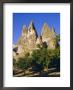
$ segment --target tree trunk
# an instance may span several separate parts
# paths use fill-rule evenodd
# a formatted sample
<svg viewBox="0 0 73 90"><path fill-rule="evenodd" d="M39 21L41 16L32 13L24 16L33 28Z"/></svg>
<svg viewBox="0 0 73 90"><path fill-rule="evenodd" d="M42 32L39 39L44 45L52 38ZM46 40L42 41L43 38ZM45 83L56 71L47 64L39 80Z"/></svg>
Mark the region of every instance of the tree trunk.
<svg viewBox="0 0 73 90"><path fill-rule="evenodd" d="M48 72L48 67L45 66L43 71Z"/></svg>

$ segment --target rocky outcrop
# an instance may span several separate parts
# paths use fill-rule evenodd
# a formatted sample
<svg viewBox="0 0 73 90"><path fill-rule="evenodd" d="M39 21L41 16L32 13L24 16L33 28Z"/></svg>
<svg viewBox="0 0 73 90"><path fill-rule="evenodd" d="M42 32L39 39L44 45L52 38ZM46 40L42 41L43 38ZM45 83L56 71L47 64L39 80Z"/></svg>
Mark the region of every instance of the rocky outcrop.
<svg viewBox="0 0 73 90"><path fill-rule="evenodd" d="M14 55L13 53L15 59L15 57L19 58L25 56L26 53L30 53L31 54L34 49L38 49L36 47L38 44L42 46L45 44L48 48L49 49L55 49L56 47L56 42L57 44L56 39L56 34L54 28L55 27L52 27L52 31L49 26L45 23L44 24L42 28L41 34L42 35L38 36L33 22L31 21L28 28L24 25L23 24L22 31L21 35L17 43L16 47L14 45L13 50L17 50L15 51L13 51ZM17 47L17 49L15 48Z"/></svg>
<svg viewBox="0 0 73 90"><path fill-rule="evenodd" d="M46 23L44 23L41 34L42 37L42 41L46 43L49 49L54 49L56 46L56 34L54 28L51 29L53 30L50 29Z"/></svg>
<svg viewBox="0 0 73 90"><path fill-rule="evenodd" d="M36 46L36 42L38 35L37 37L37 33L35 29L34 24L33 22L30 22L30 24L28 28L28 48L31 50L35 48Z"/></svg>

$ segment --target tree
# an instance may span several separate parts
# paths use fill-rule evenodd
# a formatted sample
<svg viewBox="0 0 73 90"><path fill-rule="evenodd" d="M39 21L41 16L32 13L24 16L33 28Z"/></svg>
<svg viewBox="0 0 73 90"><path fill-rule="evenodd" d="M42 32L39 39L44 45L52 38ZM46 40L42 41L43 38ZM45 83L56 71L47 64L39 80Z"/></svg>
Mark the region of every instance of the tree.
<svg viewBox="0 0 73 90"><path fill-rule="evenodd" d="M49 49L46 47L41 47L39 44L38 47L40 49L33 50L31 56L28 52L25 56L25 57L19 59L19 61L17 63L17 67L25 71L26 70L30 67L35 67L37 72L39 72L40 70L40 72L45 70L48 71L48 69L50 66L58 68L60 67L60 46L54 49Z"/></svg>
<svg viewBox="0 0 73 90"><path fill-rule="evenodd" d="M35 63L36 64L34 65L39 64L44 68L42 69L48 71L48 67L51 65L53 66L51 67L58 66L59 68L60 64L60 47L58 47L54 49L47 49L47 47L40 47L40 45L38 45L39 49L38 50L34 50L32 53L32 59Z"/></svg>
<svg viewBox="0 0 73 90"><path fill-rule="evenodd" d="M56 35L57 42L58 41L60 41L60 35Z"/></svg>
<svg viewBox="0 0 73 90"><path fill-rule="evenodd" d="M16 61L13 57L13 65L16 66Z"/></svg>
<svg viewBox="0 0 73 90"><path fill-rule="evenodd" d="M48 66L50 62L50 60L47 47L40 47L40 45L38 50L34 50L32 54L32 58L35 63L36 64L40 64L44 71L45 67L48 72Z"/></svg>
<svg viewBox="0 0 73 90"><path fill-rule="evenodd" d="M23 70L27 69L32 66L31 65L32 60L30 56L29 58L29 54L28 52L25 56L25 57L19 59L19 61L17 63L17 67L18 67Z"/></svg>
<svg viewBox="0 0 73 90"><path fill-rule="evenodd" d="M49 68L52 67L54 67L59 70L60 68L60 46L58 47L53 50L49 50L49 52L48 52L50 56L51 62L49 66Z"/></svg>

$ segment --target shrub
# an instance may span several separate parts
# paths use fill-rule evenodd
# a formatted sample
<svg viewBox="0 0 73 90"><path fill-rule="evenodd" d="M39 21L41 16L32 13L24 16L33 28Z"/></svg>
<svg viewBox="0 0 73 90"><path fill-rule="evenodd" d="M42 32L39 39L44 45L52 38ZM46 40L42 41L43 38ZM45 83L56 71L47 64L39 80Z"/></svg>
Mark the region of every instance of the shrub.
<svg viewBox="0 0 73 90"><path fill-rule="evenodd" d="M29 69L27 68L31 67L31 63L32 59L28 57L23 57L25 58L20 58L18 62L17 63L17 67L24 70L25 69Z"/></svg>

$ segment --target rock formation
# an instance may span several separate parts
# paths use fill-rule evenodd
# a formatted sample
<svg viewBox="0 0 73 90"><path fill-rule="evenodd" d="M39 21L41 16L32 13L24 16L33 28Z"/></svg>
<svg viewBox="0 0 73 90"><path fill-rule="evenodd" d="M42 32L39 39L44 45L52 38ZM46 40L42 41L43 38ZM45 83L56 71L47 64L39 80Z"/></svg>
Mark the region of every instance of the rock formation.
<svg viewBox="0 0 73 90"><path fill-rule="evenodd" d="M36 46L37 34L37 33L34 26L33 22L30 22L30 24L28 28L28 48L31 50L35 48Z"/></svg>
<svg viewBox="0 0 73 90"><path fill-rule="evenodd" d="M44 23L42 30L41 37L42 35L42 41L47 43L48 48L50 49L54 49L56 46L56 34L54 28L52 26L52 30L50 29L46 23Z"/></svg>
<svg viewBox="0 0 73 90"><path fill-rule="evenodd" d="M54 28L55 27L52 27L52 31L49 26L45 23L44 24L42 28L41 34L42 35L38 36L33 22L31 21L28 28L24 25L23 26L21 35L17 43L16 47L13 46L13 54L14 52L13 57L18 59L19 58L25 56L26 53L30 53L31 54L34 49L37 49L37 47L36 47L38 44L42 46L43 46L45 43L49 50L50 49L55 49L56 47L57 42L56 41L56 34Z"/></svg>

